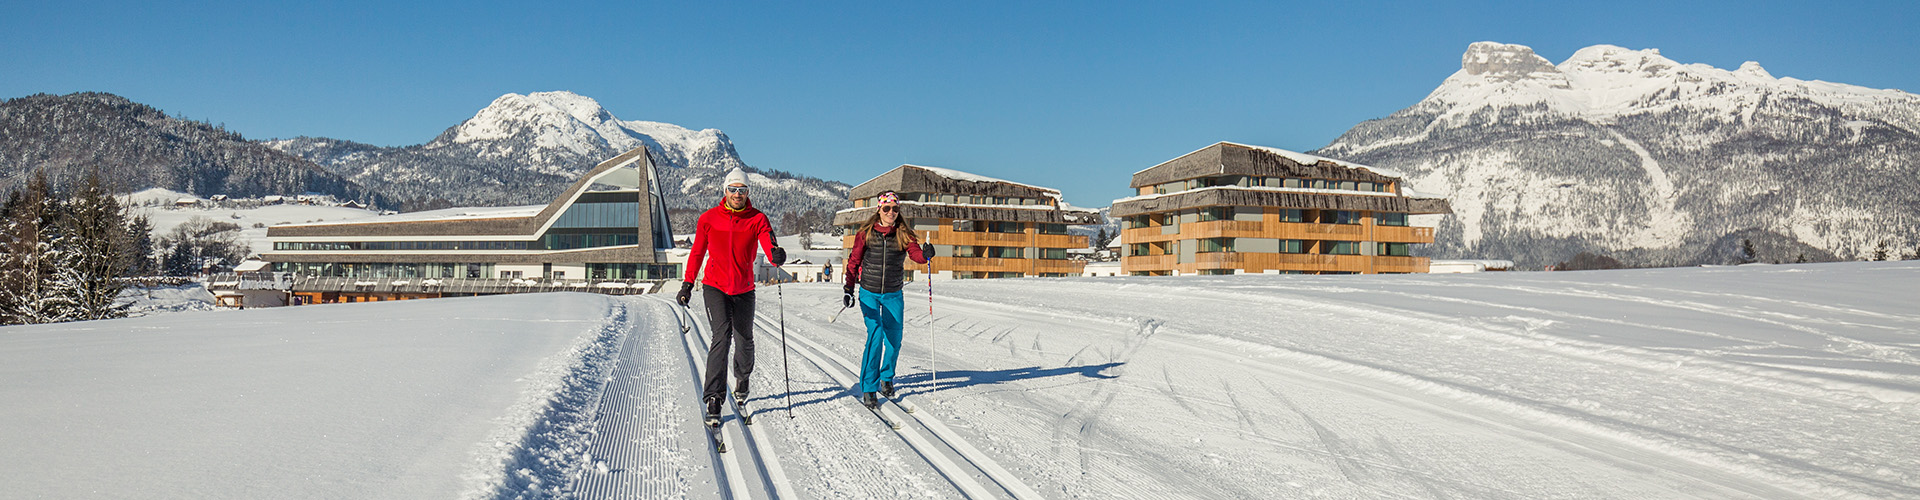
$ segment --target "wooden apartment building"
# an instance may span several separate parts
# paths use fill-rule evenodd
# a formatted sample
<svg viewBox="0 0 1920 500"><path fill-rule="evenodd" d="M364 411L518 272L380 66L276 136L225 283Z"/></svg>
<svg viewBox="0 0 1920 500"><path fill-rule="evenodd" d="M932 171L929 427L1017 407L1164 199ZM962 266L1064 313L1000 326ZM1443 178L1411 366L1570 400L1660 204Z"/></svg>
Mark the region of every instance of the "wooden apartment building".
<svg viewBox="0 0 1920 500"><path fill-rule="evenodd" d="M1100 223L1099 212L1065 205L1058 190L980 176L943 168L903 165L854 187L848 193L855 206L837 213L833 224L846 228L843 246L851 251L856 230L877 210L877 197L886 190L898 193L904 219L936 249L931 265L937 277L957 279L1080 275L1086 261L1070 259L1068 250L1088 248L1087 237L1068 234L1068 226Z"/></svg>
<svg viewBox="0 0 1920 500"><path fill-rule="evenodd" d="M1429 258L1411 256L1412 245L1433 243L1433 229L1409 225L1410 215L1452 213L1445 199L1407 197L1403 179L1369 167L1278 149L1221 142L1135 173L1131 183L1139 195L1114 201L1110 216L1122 218L1122 270L1125 275L1141 276L1281 273L1326 274L1427 273Z"/></svg>

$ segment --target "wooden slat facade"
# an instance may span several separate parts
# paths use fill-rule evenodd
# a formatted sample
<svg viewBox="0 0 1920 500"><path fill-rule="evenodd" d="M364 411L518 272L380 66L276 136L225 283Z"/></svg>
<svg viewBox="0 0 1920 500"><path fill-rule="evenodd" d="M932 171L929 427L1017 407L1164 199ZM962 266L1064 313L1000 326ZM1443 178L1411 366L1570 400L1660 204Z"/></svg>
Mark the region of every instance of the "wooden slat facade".
<svg viewBox="0 0 1920 500"><path fill-rule="evenodd" d="M1309 165L1295 160L1294 156L1232 143L1219 143L1134 174L1132 184L1143 196L1116 201L1109 215L1132 219L1121 231L1123 273L1138 275L1292 272L1313 273L1403 273L1428 272L1428 258L1399 255L1361 255L1391 245L1431 244L1434 240L1433 228L1377 224L1376 214L1451 214L1445 199L1399 196L1404 181L1362 167L1319 158ZM1259 183L1224 185L1213 184L1234 175L1270 179L1311 179L1360 182L1382 187L1385 191L1312 189L1276 188ZM1234 248L1212 251L1219 242L1242 238L1266 240L1256 252ZM1236 216L1221 220L1180 222L1181 218L1198 219L1198 212L1212 209L1230 209ZM1317 217L1334 211L1357 213L1357 223L1335 224ZM1283 220L1283 211L1301 211L1301 222ZM1166 190L1170 183L1178 190L1180 185L1197 186L1157 196L1149 194ZM1259 207L1258 220L1249 220L1248 207ZM1286 248L1288 239L1298 241L1298 249ZM1145 245L1146 254L1136 256L1137 245ZM1282 248L1275 252L1265 247L1268 243ZM1149 225L1135 228L1143 220Z"/></svg>
<svg viewBox="0 0 1920 500"><path fill-rule="evenodd" d="M910 199L901 201L903 221L916 224L916 230L930 243L949 252L956 247L1019 247L1022 254L1040 257L1049 250L1083 249L1089 246L1084 236L1040 233L1039 224L1077 225L1102 223L1096 211L1059 207L1059 191L1008 182L993 182L948 178L931 169L912 165L903 165L849 190L849 197L857 207L836 213L834 224L848 228L843 239L843 248L851 248L854 243L854 230L865 223L877 209L869 201L879 194L889 190L904 194L949 195L1037 200L1038 204L1000 204L923 202ZM932 258L933 272L951 272L958 276L986 277L991 273L1015 273L1022 276L1079 275L1084 271L1085 261L1046 258L966 257L941 254ZM989 222L1018 223L1022 232L988 232L983 229ZM955 231L955 221L971 221L980 231Z"/></svg>

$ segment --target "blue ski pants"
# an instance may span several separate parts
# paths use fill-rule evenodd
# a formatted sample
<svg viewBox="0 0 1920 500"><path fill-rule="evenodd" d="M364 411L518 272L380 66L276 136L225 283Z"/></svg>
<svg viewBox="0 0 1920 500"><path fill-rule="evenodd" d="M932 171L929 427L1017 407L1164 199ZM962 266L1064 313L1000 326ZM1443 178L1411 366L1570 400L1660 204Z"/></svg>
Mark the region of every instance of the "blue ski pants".
<svg viewBox="0 0 1920 500"><path fill-rule="evenodd" d="M881 382L889 382L893 380L902 339L903 321L903 294L899 291L881 294L860 288L859 303L867 328L867 338L863 355L860 385L862 392L879 392Z"/></svg>

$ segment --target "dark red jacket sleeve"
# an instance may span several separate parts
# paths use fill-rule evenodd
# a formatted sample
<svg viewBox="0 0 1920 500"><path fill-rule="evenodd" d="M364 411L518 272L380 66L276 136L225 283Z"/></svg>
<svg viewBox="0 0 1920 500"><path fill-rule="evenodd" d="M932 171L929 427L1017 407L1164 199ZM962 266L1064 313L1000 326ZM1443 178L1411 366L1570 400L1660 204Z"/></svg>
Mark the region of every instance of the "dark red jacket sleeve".
<svg viewBox="0 0 1920 500"><path fill-rule="evenodd" d="M907 250L909 258L914 262L924 264L928 262L927 257L923 255L920 243L917 238L912 238Z"/></svg>
<svg viewBox="0 0 1920 500"><path fill-rule="evenodd" d="M856 235L852 252L843 267L843 275L845 278L846 286L850 287L854 286L858 283L860 271L862 269L861 262L864 256L864 251L867 231L859 231Z"/></svg>

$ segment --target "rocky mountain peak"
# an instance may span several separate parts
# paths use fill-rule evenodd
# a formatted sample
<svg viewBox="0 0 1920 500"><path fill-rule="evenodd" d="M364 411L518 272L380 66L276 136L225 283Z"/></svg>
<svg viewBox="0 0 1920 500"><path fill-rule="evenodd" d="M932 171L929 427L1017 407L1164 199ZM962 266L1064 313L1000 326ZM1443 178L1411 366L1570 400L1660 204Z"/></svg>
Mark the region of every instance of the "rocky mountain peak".
<svg viewBox="0 0 1920 500"><path fill-rule="evenodd" d="M1552 63L1537 54L1528 46L1487 41L1472 43L1462 57L1462 70L1467 74L1494 80L1512 81L1533 77L1537 74L1555 74L1559 72Z"/></svg>
<svg viewBox="0 0 1920 500"><path fill-rule="evenodd" d="M1404 171L1415 188L1449 198L1455 214L1440 222L1433 256L1504 259L1534 266L1552 263L1584 250L1606 253L1640 264L1723 263L1727 245L1758 238L1770 248L1794 248L1766 260L1854 258L1884 242L1901 249L1920 239L1920 225L1911 209L1920 193L1913 183L1920 160L1920 97L1906 92L1773 76L1754 61L1730 71L1705 64L1675 62L1654 49L1633 50L1611 45L1587 46L1554 67L1526 46L1485 42L1470 45L1458 70L1423 100L1390 116L1360 124L1314 154Z"/></svg>

